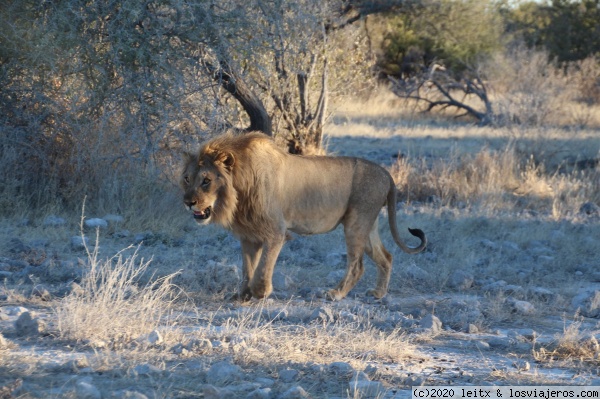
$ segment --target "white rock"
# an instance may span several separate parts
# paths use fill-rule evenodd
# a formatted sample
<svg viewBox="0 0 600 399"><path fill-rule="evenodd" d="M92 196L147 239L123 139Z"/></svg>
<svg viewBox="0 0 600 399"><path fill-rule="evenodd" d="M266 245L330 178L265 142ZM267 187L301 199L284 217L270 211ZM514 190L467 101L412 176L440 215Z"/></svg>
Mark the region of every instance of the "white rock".
<svg viewBox="0 0 600 399"><path fill-rule="evenodd" d="M308 398L311 396L300 386L294 386L289 389L279 396L280 399L301 399Z"/></svg>
<svg viewBox="0 0 600 399"><path fill-rule="evenodd" d="M450 276L448 282L449 286L456 289L461 290L466 290L472 287L474 280L473 275L465 271L461 270L455 270Z"/></svg>
<svg viewBox="0 0 600 399"><path fill-rule="evenodd" d="M587 290L580 293L572 299L571 304L573 309L580 312L583 316L593 318L600 318L600 290Z"/></svg>
<svg viewBox="0 0 600 399"><path fill-rule="evenodd" d="M238 365L232 364L226 361L222 361L216 363L211 366L207 373L206 379L209 384L214 385L224 385L241 379L243 374L242 375L242 370Z"/></svg>
<svg viewBox="0 0 600 399"><path fill-rule="evenodd" d="M513 302L512 300L512 305L515 311L520 314L525 315L530 315L535 313L535 307L530 302L518 300L514 300Z"/></svg>
<svg viewBox="0 0 600 399"><path fill-rule="evenodd" d="M237 399L238 395L232 390L228 388L219 388L209 384L203 386L203 399Z"/></svg>
<svg viewBox="0 0 600 399"><path fill-rule="evenodd" d="M85 249L85 247L89 245L89 240L87 237L77 236L72 236L71 239L71 248L75 250L80 250Z"/></svg>
<svg viewBox="0 0 600 399"><path fill-rule="evenodd" d="M479 333L479 329L475 324L469 323L467 328L467 332L470 334L477 334Z"/></svg>
<svg viewBox="0 0 600 399"><path fill-rule="evenodd" d="M540 335L534 330L530 328L522 328L515 331L514 332L519 336L531 341L531 340L538 339Z"/></svg>
<svg viewBox="0 0 600 399"><path fill-rule="evenodd" d="M19 336L35 335L39 334L45 330L45 323L35 316L35 314L31 312L26 312L21 314L15 323L15 327L16 331Z"/></svg>
<svg viewBox="0 0 600 399"><path fill-rule="evenodd" d="M428 330L433 334L439 334L442 330L442 321L437 317L431 314L428 314L421 319L420 324L421 328L427 329Z"/></svg>
<svg viewBox="0 0 600 399"><path fill-rule="evenodd" d="M158 330L154 330L149 334L148 335L147 340L149 344L153 345L157 345L162 343L163 342L163 338L159 331Z"/></svg>
<svg viewBox="0 0 600 399"><path fill-rule="evenodd" d="M269 399L271 396L271 388L266 387L268 388L259 388L249 393L246 397L246 399Z"/></svg>
<svg viewBox="0 0 600 399"><path fill-rule="evenodd" d="M286 383L290 383L294 381L295 381L299 374L300 373L296 370L287 368L289 369L284 369L279 371L279 378L282 382Z"/></svg>
<svg viewBox="0 0 600 399"><path fill-rule="evenodd" d="M329 365L329 369L333 372L337 374L349 374L354 372L354 368L348 363L347 362L337 361L338 362L333 362Z"/></svg>
<svg viewBox="0 0 600 399"><path fill-rule="evenodd" d="M124 219L122 216L118 215L111 214L107 214L101 219L103 219L109 223L111 225L124 223Z"/></svg>
<svg viewBox="0 0 600 399"><path fill-rule="evenodd" d="M108 223L106 220L99 218L92 218L90 219L86 219L84 222L85 227L90 228L99 228L103 229L108 227Z"/></svg>
<svg viewBox="0 0 600 399"><path fill-rule="evenodd" d="M155 366L148 363L144 363L134 367L133 372L137 375L154 375L154 376L162 374L163 370Z"/></svg>
<svg viewBox="0 0 600 399"><path fill-rule="evenodd" d="M488 342L482 341L476 341L475 343L475 347L479 350L483 351L484 350L489 350L491 346L490 345Z"/></svg>
<svg viewBox="0 0 600 399"><path fill-rule="evenodd" d="M19 316L24 313L30 311L26 308L21 306L8 306L2 308L5 313L10 316Z"/></svg>
<svg viewBox="0 0 600 399"><path fill-rule="evenodd" d="M195 339L188 343L186 346L187 349L198 353L208 353L212 351L213 347L213 345L210 340L206 339Z"/></svg>
<svg viewBox="0 0 600 399"><path fill-rule="evenodd" d="M102 396L99 390L92 384L85 381L80 381L76 383L76 388L77 398L82 399L101 399Z"/></svg>
<svg viewBox="0 0 600 399"><path fill-rule="evenodd" d="M430 275L428 272L421 268L415 265L409 265L402 273L403 277L413 280L424 281L426 281L430 279Z"/></svg>
<svg viewBox="0 0 600 399"><path fill-rule="evenodd" d="M488 344L493 348L506 349L510 347L511 345L511 339L507 337L493 337L488 340Z"/></svg>

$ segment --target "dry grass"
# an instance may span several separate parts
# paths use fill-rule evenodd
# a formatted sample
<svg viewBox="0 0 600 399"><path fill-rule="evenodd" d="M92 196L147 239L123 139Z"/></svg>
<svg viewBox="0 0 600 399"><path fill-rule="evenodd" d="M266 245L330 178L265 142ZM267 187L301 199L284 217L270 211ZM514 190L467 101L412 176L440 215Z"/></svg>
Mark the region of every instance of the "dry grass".
<svg viewBox="0 0 600 399"><path fill-rule="evenodd" d="M469 154L465 155L451 154L448 158L435 160L431 165L422 159L400 158L392 167L391 171L403 196L409 200L439 202L443 205L465 207L476 207L494 211L512 211L521 207L540 210L551 208L552 217L556 220L575 217L583 203L600 199L600 172L597 168L586 172L558 173L548 174L543 164L537 163L532 156L527 159L520 158L512 145L502 150L493 150L486 148L473 155Z"/></svg>
<svg viewBox="0 0 600 399"><path fill-rule="evenodd" d="M97 238L95 248L91 251L86 248L88 269L81 281L81 291L72 293L60 301L55 308L59 333L63 338L75 340L79 342L85 341L93 345L102 346L108 344L114 347L125 344L164 325L171 325L176 319L171 306L178 296L178 290L171 282L176 273L152 280L144 284L139 283L142 277L147 272L151 261L138 260L138 248L128 247L108 259L99 259L99 243Z"/></svg>
<svg viewBox="0 0 600 399"><path fill-rule="evenodd" d="M448 159L440 159L435 161L429 166L425 160L418 160L412 161L407 158L400 158L392 168L392 172L401 192L405 193L410 200L424 201L433 196L444 204L450 205L458 202L482 200L491 197L496 197L511 187L515 187L518 180L514 152L507 150L503 152L484 150L473 156L468 155L463 157L453 153Z"/></svg>
<svg viewBox="0 0 600 399"><path fill-rule="evenodd" d="M576 316L574 321L570 323L566 322L562 333L555 336L555 344L548 347L541 347L533 351L534 358L539 362L550 363L557 361L577 362L596 367L600 366L600 345L593 333L582 328L582 318Z"/></svg>
<svg viewBox="0 0 600 399"><path fill-rule="evenodd" d="M230 318L218 328L218 333L209 325L206 330L198 331L201 336L222 339L230 339L234 337L232 345L238 361L248 364L265 364L290 362L299 364L312 363L326 364L336 361L345 361L351 364L357 369L364 369L366 362L373 360L400 363L415 356L415 347L400 329L385 332L370 326L368 320L358 315L353 322L340 320L329 323L314 322L309 324L282 323L277 321L281 312L286 313L288 308L267 311L260 301L257 305L249 307L236 317Z"/></svg>

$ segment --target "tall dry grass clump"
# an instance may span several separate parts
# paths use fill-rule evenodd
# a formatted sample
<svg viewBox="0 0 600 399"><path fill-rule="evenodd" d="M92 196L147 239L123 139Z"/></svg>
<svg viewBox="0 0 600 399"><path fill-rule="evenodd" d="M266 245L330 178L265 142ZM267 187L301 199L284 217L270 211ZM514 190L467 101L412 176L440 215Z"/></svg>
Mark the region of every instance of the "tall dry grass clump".
<svg viewBox="0 0 600 399"><path fill-rule="evenodd" d="M554 344L549 347L544 346L533 351L533 355L538 362L551 362L561 360L579 362L595 366L600 365L600 346L593 332L582 330L582 320L578 315L572 323L565 325L562 333L556 335Z"/></svg>
<svg viewBox="0 0 600 399"><path fill-rule="evenodd" d="M162 325L172 323L176 317L172 312L172 305L178 296L178 289L171 283L177 273L152 280L146 283L141 283L141 279L148 269L150 262L139 259L138 248L129 247L120 251L112 257L100 260L97 241L93 251L87 251L87 270L81 281L81 290L75 290L59 302L55 309L60 335L64 338L99 346L108 345L119 346L150 332ZM133 249L130 255L125 254Z"/></svg>
<svg viewBox="0 0 600 399"><path fill-rule="evenodd" d="M280 361L329 363L333 361L347 361L360 369L364 368L369 360L376 360L399 363L415 355L416 349L405 332L399 329L384 332L369 325L369 321L359 316L356 322L339 320L335 322L320 323L316 322L304 325L291 325L274 322L278 315L273 313L265 320L264 314L264 309L260 306L249 308L241 317L229 319L219 327L219 333L226 337L248 337L244 351L238 351L237 355L241 361L268 363L276 358Z"/></svg>
<svg viewBox="0 0 600 399"><path fill-rule="evenodd" d="M452 205L462 201L467 203L476 200L498 197L510 187L515 188L518 184L518 160L512 147L502 151L494 151L485 149L474 155L460 155L453 153L448 159L439 159L430 164L423 159L400 158L392 168L392 173L400 191L404 193L409 200L426 201L440 201L444 204Z"/></svg>
<svg viewBox="0 0 600 399"><path fill-rule="evenodd" d="M423 159L399 158L391 171L402 195L410 201L435 202L448 206L463 206L478 207L494 211L510 211L524 208L542 211L551 209L550 216L556 219L576 216L585 202L597 202L600 198L600 171L599 167L585 171L572 171L567 173L547 172L543 163L539 163L532 157L522 159L511 144L502 150L484 149L475 154L459 155L455 153L447 158L436 160L430 163Z"/></svg>
<svg viewBox="0 0 600 399"><path fill-rule="evenodd" d="M550 57L548 53L540 50L529 49L524 46L516 46L507 51L497 53L488 61L482 67L493 89L493 102L497 114L504 117L503 123L514 123L521 126L536 126L559 123L568 118L564 104L575 98L576 88L571 85L564 72Z"/></svg>

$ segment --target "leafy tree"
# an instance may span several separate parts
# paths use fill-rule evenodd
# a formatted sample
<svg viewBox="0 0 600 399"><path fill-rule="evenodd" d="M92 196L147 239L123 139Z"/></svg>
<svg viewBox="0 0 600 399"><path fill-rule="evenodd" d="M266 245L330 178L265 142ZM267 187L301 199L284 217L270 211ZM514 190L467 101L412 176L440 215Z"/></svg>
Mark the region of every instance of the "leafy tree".
<svg viewBox="0 0 600 399"><path fill-rule="evenodd" d="M513 35L522 37L527 45L543 48L549 52L551 56L562 62L580 60L600 54L600 0L582 0L578 1L562 0L553 0L548 3L527 2L514 9L505 8L508 30Z"/></svg>
<svg viewBox="0 0 600 399"><path fill-rule="evenodd" d="M492 1L466 0L442 0L442 1L414 7L410 12L398 15L388 14L386 21L387 25L383 43L383 59L381 63L386 74L397 76L410 75L418 70L424 70L434 61L441 63L447 68L460 71L480 57L491 53L502 45L503 24L497 9Z"/></svg>
<svg viewBox="0 0 600 399"><path fill-rule="evenodd" d="M565 0L553 0L551 11L551 21L545 30L546 42L545 44L550 53L557 56L560 61L569 61L580 60L592 55L600 53L600 0L584 0L580 2L573 2Z"/></svg>

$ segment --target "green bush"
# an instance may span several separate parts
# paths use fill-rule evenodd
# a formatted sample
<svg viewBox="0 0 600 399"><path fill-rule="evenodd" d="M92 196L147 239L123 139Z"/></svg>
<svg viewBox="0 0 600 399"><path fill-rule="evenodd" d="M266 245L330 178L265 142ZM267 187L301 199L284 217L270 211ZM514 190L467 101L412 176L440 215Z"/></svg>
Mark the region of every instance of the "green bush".
<svg viewBox="0 0 600 399"><path fill-rule="evenodd" d="M502 46L503 25L499 11L491 1L468 0L442 0L426 6L416 7L411 12L400 15L388 15L385 20L386 26L383 43L383 55L381 65L385 73L395 76L409 75L417 70L426 68L435 61L454 71L459 71Z"/></svg>
<svg viewBox="0 0 600 399"><path fill-rule="evenodd" d="M523 39L528 46L541 48L549 52L551 56L561 62L566 61L576 61L600 54L600 0L581 0L577 1L563 0L553 0L548 3L528 2L521 4L515 8L506 7L505 12L508 33Z"/></svg>

